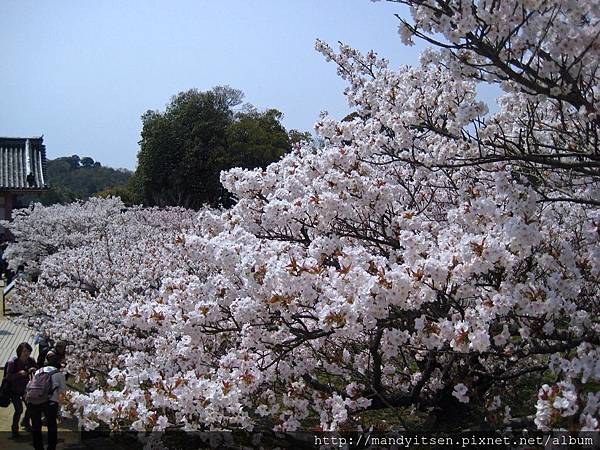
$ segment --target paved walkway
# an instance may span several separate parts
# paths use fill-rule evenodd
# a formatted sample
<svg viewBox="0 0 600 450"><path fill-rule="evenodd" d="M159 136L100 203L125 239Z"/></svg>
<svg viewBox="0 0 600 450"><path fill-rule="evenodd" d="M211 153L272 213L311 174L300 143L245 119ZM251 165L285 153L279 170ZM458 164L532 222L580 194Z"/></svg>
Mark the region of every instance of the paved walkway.
<svg viewBox="0 0 600 450"><path fill-rule="evenodd" d="M19 325L9 319L0 317L0 362L3 370L5 362L14 355L16 355L16 349L19 344L23 342L28 342L34 349L32 356L35 360L37 357L37 346L35 346L33 342L35 334L35 331L22 325Z"/></svg>
<svg viewBox="0 0 600 450"><path fill-rule="evenodd" d="M24 326L19 325L7 318L2 316L0 309L0 360L2 375L3 377L4 363L13 355L15 355L16 347L22 342L29 342L34 349L33 357L37 358L37 349L33 342L35 331ZM21 430L22 437L17 440L12 440L10 431L14 409L12 405L5 408L0 408L0 450L16 450L29 449L33 448L31 434ZM79 442L79 434L76 427L72 424L63 423L59 427L59 442L58 449L62 449L71 444ZM46 442L45 432L44 434L44 442Z"/></svg>

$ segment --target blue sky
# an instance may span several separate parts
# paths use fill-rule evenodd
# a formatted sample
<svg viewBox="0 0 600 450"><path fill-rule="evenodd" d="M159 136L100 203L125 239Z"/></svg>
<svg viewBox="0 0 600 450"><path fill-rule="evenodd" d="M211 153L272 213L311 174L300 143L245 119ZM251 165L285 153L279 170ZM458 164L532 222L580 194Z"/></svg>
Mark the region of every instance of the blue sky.
<svg viewBox="0 0 600 450"><path fill-rule="evenodd" d="M193 87L205 90L217 85L228 84L245 92L247 101L259 108L276 107L285 114L284 126L310 131L320 111L326 110L338 117L348 112L343 92L345 84L336 74L336 68L313 49L317 37L332 44L342 41L361 50L373 49L396 65L416 63L421 46L403 47L397 33L398 20L393 16L397 11L406 16L406 10L395 4L362 0L263 0L229 1L177 0L75 1L3 0L0 4L0 94L3 101L0 110L0 136L30 136L44 134L49 158L73 154L93 157L105 165L134 169L143 113L149 109L163 109L173 94Z"/></svg>

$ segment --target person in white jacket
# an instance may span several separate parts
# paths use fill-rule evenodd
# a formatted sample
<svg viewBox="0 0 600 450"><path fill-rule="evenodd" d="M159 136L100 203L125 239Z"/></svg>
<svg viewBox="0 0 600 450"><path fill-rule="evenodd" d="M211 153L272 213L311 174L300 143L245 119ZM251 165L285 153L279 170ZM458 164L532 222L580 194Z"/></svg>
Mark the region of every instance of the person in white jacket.
<svg viewBox="0 0 600 450"><path fill-rule="evenodd" d="M48 450L55 450L57 443L57 419L60 405L63 395L66 390L66 381L65 374L60 371L60 356L50 351L46 358L46 365L38 370L34 375L34 377L41 372L47 373L54 372L51 377L52 383L52 389L47 402L37 405L29 404L32 425L33 443L35 450L43 450L42 423L42 413L46 417L46 421L48 432Z"/></svg>

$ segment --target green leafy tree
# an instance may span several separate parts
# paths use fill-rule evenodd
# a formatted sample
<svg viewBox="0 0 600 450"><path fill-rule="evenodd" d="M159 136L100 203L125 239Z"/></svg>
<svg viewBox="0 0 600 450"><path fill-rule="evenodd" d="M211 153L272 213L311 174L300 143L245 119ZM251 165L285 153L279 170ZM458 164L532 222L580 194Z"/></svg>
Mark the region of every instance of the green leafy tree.
<svg viewBox="0 0 600 450"><path fill-rule="evenodd" d="M220 172L238 166L248 168L263 167L276 160L290 148L290 141L285 129L281 124L282 112L272 109L260 113L249 105L237 113L234 108L242 103L243 92L226 86L221 86L205 92L193 89L180 93L172 98L165 111L148 111L142 117L143 124L135 183L135 194L147 205L176 205L197 208L203 204L226 205L231 203L219 180Z"/></svg>
<svg viewBox="0 0 600 450"><path fill-rule="evenodd" d="M237 114L234 121L227 127L227 142L229 150L224 163L239 167L248 168L265 167L272 162L280 158L290 146L290 140L286 131L280 122L284 114L275 109L269 109L264 112L251 111Z"/></svg>
<svg viewBox="0 0 600 450"><path fill-rule="evenodd" d="M78 155L73 155L69 157L62 157L57 159L59 160L68 163L71 169L75 169L79 167L80 167L80 163L81 159Z"/></svg>
<svg viewBox="0 0 600 450"><path fill-rule="evenodd" d="M106 198L113 197L119 197L123 202L127 206L131 206L137 203L135 195L132 189L127 185L120 186L115 186L104 190L99 192L94 195L96 197Z"/></svg>
<svg viewBox="0 0 600 450"><path fill-rule="evenodd" d="M312 142L313 140L313 136L308 132L302 132L298 130L294 129L290 129L288 133L289 140L292 145L298 144L304 142Z"/></svg>
<svg viewBox="0 0 600 450"><path fill-rule="evenodd" d="M81 158L80 162L82 166L87 167L94 166L94 160L90 157L85 157Z"/></svg>

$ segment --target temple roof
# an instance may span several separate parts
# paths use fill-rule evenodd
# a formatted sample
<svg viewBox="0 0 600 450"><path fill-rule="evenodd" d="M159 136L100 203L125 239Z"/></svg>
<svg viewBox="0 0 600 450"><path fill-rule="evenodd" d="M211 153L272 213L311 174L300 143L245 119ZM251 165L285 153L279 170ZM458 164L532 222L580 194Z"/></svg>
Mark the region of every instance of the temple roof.
<svg viewBox="0 0 600 450"><path fill-rule="evenodd" d="M46 160L45 147L43 144L43 137L20 138L0 137L0 190L39 190L48 189L46 173Z"/></svg>

